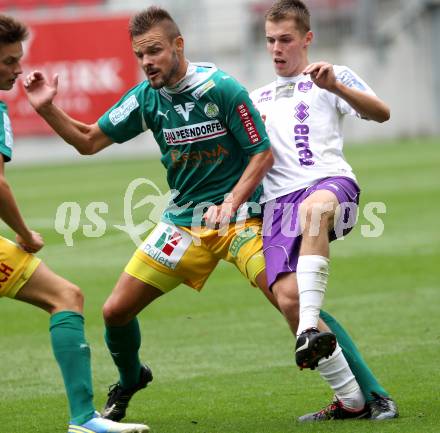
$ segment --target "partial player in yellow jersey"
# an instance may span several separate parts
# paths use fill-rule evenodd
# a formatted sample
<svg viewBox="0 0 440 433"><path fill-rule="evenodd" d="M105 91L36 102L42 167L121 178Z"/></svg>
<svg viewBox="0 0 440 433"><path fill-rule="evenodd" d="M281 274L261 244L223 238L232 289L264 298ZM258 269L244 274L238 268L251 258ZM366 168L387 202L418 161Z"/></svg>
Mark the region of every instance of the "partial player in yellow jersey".
<svg viewBox="0 0 440 433"><path fill-rule="evenodd" d="M12 159L13 135L6 104L0 101L0 217L16 234L17 244L0 236L0 297L10 297L39 307L50 313L50 328L52 347L63 376L70 407L71 418L68 432L80 432L103 433L117 432L132 433L149 431L147 426L138 424L121 424L102 418L94 410L90 360L90 350L84 336L83 295L78 287L53 272L34 255L45 245L41 235L27 226L19 210L11 189L5 177L4 164ZM11 90L22 72L21 61L23 54L22 42L26 39L28 32L25 26L11 17L0 15L0 90L6 91Z"/></svg>

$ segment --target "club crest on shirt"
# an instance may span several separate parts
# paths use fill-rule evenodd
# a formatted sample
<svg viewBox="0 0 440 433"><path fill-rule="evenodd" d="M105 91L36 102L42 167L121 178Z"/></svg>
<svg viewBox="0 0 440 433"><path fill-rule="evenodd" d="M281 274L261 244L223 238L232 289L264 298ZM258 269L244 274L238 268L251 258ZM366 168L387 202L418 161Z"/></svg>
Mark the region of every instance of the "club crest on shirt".
<svg viewBox="0 0 440 433"><path fill-rule="evenodd" d="M298 91L305 93L312 89L313 83L312 81L309 81L305 82L300 82L298 85Z"/></svg>
<svg viewBox="0 0 440 433"><path fill-rule="evenodd" d="M212 102L209 102L205 105L204 110L205 114L210 118L214 118L218 116L219 114L219 109L218 105Z"/></svg>

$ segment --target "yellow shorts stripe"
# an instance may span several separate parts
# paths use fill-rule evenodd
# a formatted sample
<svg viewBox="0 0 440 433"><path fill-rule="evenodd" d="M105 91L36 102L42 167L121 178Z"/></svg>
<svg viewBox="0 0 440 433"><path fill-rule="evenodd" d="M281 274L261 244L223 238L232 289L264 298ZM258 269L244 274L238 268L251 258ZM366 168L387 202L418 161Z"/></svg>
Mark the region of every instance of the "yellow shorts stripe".
<svg viewBox="0 0 440 433"><path fill-rule="evenodd" d="M159 270L154 267L147 264L141 259L137 253L135 253L125 268L125 272L143 282L157 288L165 293L170 291L183 282L182 278L170 275Z"/></svg>
<svg viewBox="0 0 440 433"><path fill-rule="evenodd" d="M262 251L255 253L252 257L250 257L246 264L246 275L248 279L252 284L252 285L257 286L256 279L259 274L265 270L265 264L264 255Z"/></svg>

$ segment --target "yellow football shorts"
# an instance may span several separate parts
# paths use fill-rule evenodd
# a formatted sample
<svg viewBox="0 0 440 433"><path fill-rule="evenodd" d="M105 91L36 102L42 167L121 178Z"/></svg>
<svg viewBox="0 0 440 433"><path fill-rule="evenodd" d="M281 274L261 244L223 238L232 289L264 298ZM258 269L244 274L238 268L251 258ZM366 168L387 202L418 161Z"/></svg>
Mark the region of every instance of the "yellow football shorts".
<svg viewBox="0 0 440 433"><path fill-rule="evenodd" d="M222 259L234 264L247 279L254 285L257 275L264 270L265 266L262 250L261 225L261 220L253 218L248 221L230 225L224 229L216 230L205 228L200 228L196 231L187 227L177 226L164 222L160 222L136 251L125 268L125 272L144 282L153 286L164 292L168 292L183 283L197 290L201 290L205 282L218 263Z"/></svg>
<svg viewBox="0 0 440 433"><path fill-rule="evenodd" d="M21 249L14 243L0 236L0 297L7 297L14 298L18 292L29 279L40 263L42 261L31 254L27 253Z"/></svg>

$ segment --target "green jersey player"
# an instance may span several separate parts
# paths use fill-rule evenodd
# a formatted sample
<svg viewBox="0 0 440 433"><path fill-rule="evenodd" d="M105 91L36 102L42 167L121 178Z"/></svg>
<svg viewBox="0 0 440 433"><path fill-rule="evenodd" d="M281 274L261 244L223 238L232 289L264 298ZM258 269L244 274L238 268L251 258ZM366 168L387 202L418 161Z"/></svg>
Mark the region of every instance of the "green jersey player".
<svg viewBox="0 0 440 433"><path fill-rule="evenodd" d="M189 63L184 78L172 87L163 87L158 91L146 80L131 90L113 107L99 119L98 124L103 133L116 142L124 142L147 130L151 130L160 148L162 155L161 161L167 170L167 176L169 187L181 193L173 200L175 208L167 210L164 215L164 220L183 226L193 226L202 224L202 213L194 212L200 203L208 203L217 204L223 202L225 194L233 190L252 156L260 153L269 154L269 142L259 116L256 113L245 89L232 78L211 64L200 65ZM255 202L259 194L258 187L256 192L250 191L250 200Z"/></svg>
<svg viewBox="0 0 440 433"><path fill-rule="evenodd" d="M246 219L234 225L238 209L248 200L257 202L262 178L272 164L272 154L264 126L245 89L231 77L211 65L192 64L185 59L183 38L171 17L163 9L152 7L135 16L130 23L130 33L134 52L148 79L128 92L93 125L86 125L71 118L53 103L57 88L57 76L51 84L39 71L32 74L24 81L30 102L59 135L83 154L93 154L116 142L124 142L147 130L151 130L160 148L170 187L178 192L171 205L164 213L161 221L134 254L103 308L106 327L106 341L120 375L119 383L111 392L104 413L111 420L123 418L130 396L152 380L151 371L139 362L140 332L136 315L154 300L182 283L199 290L220 259L230 261L254 284L264 287L265 281L259 213L242 207Z"/></svg>

